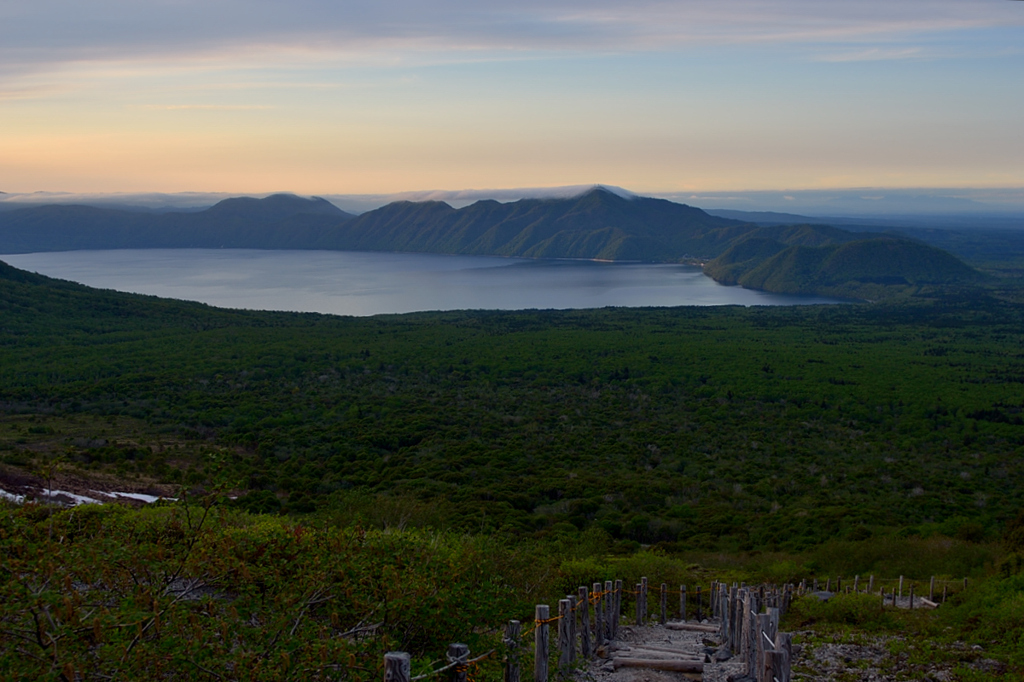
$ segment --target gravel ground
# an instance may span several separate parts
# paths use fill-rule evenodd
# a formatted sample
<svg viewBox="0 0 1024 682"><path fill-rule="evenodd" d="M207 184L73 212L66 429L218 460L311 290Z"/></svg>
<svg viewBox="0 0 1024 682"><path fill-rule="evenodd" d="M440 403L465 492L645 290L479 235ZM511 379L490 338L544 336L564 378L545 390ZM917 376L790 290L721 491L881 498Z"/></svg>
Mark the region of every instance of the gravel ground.
<svg viewBox="0 0 1024 682"><path fill-rule="evenodd" d="M705 658L703 675L669 672L639 668L621 668L616 671L611 668L607 650L601 651L597 657L576 673L576 682L689 682L693 680L706 680L714 682L727 682L730 676L741 674L742 663L736 657L723 661L714 660L718 649L718 637L710 634L671 630L659 625L648 625L643 627L627 626L620 627L620 636L615 645L626 647L638 644L667 647Z"/></svg>

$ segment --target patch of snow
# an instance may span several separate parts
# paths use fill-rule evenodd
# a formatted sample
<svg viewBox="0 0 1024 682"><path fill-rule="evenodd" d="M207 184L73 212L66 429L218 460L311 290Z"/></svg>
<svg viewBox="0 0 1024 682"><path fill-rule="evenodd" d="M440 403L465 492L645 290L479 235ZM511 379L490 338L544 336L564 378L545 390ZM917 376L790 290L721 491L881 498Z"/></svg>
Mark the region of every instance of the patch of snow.
<svg viewBox="0 0 1024 682"><path fill-rule="evenodd" d="M156 502L163 499L174 501L177 498L170 498L139 493L110 492L106 493L98 491L89 491L92 492L101 494L115 498L125 498L140 501L148 504Z"/></svg>
<svg viewBox="0 0 1024 682"><path fill-rule="evenodd" d="M13 502L17 504L23 503L26 496L13 494L6 491L0 488L0 499L5 499Z"/></svg>
<svg viewBox="0 0 1024 682"><path fill-rule="evenodd" d="M42 495L46 497L53 498L60 496L65 496L69 498L73 501L75 506L83 504L103 504L100 500L66 491L58 490L50 490L48 491L42 491Z"/></svg>

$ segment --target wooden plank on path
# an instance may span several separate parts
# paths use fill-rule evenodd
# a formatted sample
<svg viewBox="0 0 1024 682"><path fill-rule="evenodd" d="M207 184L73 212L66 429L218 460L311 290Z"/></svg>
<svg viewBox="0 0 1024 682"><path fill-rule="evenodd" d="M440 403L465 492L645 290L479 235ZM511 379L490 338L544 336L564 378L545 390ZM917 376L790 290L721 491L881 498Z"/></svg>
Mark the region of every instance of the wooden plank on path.
<svg viewBox="0 0 1024 682"><path fill-rule="evenodd" d="M665 626L667 629L679 631L697 632L717 634L719 631L719 627L715 625L707 625L695 623L682 623L672 621L674 622L668 622Z"/></svg>
<svg viewBox="0 0 1024 682"><path fill-rule="evenodd" d="M704 661L698 661L654 659L615 658L612 662L614 669L618 669L623 667L634 668L643 668L673 672L694 673L702 673L704 668Z"/></svg>

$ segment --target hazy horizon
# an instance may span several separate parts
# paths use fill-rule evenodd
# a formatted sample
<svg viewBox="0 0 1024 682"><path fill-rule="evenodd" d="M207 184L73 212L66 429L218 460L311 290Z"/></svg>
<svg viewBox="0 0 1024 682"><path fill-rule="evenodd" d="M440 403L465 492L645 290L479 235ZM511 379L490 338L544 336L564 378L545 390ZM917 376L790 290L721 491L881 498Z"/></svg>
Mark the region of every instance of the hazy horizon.
<svg viewBox="0 0 1024 682"><path fill-rule="evenodd" d="M317 195L288 191L279 192L83 193L60 192L0 193L0 205L80 204L115 207L133 207L164 211L204 209L226 198L245 196L261 198L273 194L284 193L325 198L343 210L359 214L395 201L443 201L457 208L482 200L505 202L529 198L565 198L579 195L595 187L601 187L625 196L646 196L671 200L709 210L725 209L758 212L796 213L817 217L927 215L989 215L1024 216L1024 188L841 188L833 190L772 190L690 193L648 193L597 183L585 185L521 188L405 191L387 194L356 194L326 193Z"/></svg>

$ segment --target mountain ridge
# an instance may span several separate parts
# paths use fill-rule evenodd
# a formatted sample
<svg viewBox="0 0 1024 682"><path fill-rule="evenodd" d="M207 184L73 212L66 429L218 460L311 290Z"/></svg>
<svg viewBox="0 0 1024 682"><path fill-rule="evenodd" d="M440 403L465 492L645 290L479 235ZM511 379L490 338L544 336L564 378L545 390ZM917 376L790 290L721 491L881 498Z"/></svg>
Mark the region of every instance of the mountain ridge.
<svg viewBox="0 0 1024 682"><path fill-rule="evenodd" d="M572 198L533 198L504 203L485 199L457 209L442 201L398 201L353 217L323 199L280 194L260 199L241 197L226 199L203 211L148 214L74 205L47 205L0 213L0 253L129 248L231 248L390 251L539 258L566 258L616 261L699 262L715 281L782 293L836 293L854 296L861 285L871 284L873 298L879 286L896 287L980 281L978 274L949 254L917 242L885 235L856 233L821 224L761 225L711 215L698 208L662 199L628 196L598 187ZM859 264L854 268L836 266L835 261L846 257ZM886 254L879 262L870 262L861 254L869 252ZM857 248L842 250L843 245L864 242Z"/></svg>

